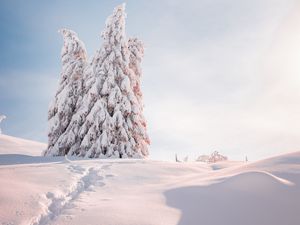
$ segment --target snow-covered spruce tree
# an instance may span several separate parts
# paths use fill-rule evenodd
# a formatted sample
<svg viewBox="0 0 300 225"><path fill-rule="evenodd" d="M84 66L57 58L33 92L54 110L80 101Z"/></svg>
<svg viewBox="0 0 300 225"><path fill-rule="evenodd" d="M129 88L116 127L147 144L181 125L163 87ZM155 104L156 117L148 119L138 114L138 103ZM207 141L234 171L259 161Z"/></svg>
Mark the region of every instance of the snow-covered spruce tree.
<svg viewBox="0 0 300 225"><path fill-rule="evenodd" d="M80 108L73 118L80 118L81 123L74 147L70 148L69 155L76 155L93 158L98 157L114 157L118 158L137 157L145 157L149 152L139 146L138 137L134 132L134 125L138 119L139 106L137 97L135 96L131 82L131 70L129 67L129 62L130 52L128 48L128 42L125 35L125 5L120 5L114 9L113 14L107 19L104 31L102 32L103 44L101 48L96 54L91 63L90 70L87 70L85 88L86 92L81 109Z"/></svg>
<svg viewBox="0 0 300 225"><path fill-rule="evenodd" d="M141 62L144 55L144 47L142 42L136 38L130 38L128 41L128 48L130 52L129 64L130 72L130 80L131 84L135 97L136 101L133 102L133 108L131 116L133 121L132 128L133 135L136 142L136 148L140 150L144 155L148 155L148 146L150 142L147 132L146 125L146 121L143 115L143 101L141 89L141 79L142 73L141 66Z"/></svg>
<svg viewBox="0 0 300 225"><path fill-rule="evenodd" d="M94 58L92 63L94 74L96 81L89 91L88 96L93 96L95 103L91 109L83 125L79 135L83 138L80 147L80 154L86 157L116 157L120 158L135 157L142 157L147 155L148 153L137 148L137 141L132 131L134 122L133 107L137 102L130 80L129 58L130 54L125 33L125 5L124 4L115 8L112 15L107 19L105 28L102 33L103 45Z"/></svg>
<svg viewBox="0 0 300 225"><path fill-rule="evenodd" d="M54 156L59 155L65 155L67 150L65 144L56 142L66 130L73 116L77 103L82 97L82 78L87 58L84 44L79 39L76 33L70 30L63 29L59 31L63 36L64 42L61 54L62 58L62 71L58 89L54 99L49 107L48 116L49 125L48 138L48 147L44 154L45 155L50 155Z"/></svg>
<svg viewBox="0 0 300 225"><path fill-rule="evenodd" d="M71 155L84 156L85 152L80 149L80 146L85 134L85 132L90 125L95 122L94 117L96 107L91 111L97 101L97 106L101 101L101 97L95 89L96 85L96 78L93 72L91 63L89 63L84 70L83 74L82 93L82 97L79 97L71 120L66 130L60 136L55 144L55 149L63 148L64 150L63 155Z"/></svg>

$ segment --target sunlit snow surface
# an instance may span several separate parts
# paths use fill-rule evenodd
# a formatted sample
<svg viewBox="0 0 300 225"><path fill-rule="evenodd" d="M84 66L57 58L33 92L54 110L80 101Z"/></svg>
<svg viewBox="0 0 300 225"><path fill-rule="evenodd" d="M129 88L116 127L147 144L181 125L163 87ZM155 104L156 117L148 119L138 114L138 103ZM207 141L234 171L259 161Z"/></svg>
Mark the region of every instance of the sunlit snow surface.
<svg viewBox="0 0 300 225"><path fill-rule="evenodd" d="M236 162L224 162L216 164L192 163L177 163L147 160L83 160L60 157L54 158L37 156L46 148L45 144L28 141L0 134L0 224L26 224L119 225L198 225L202 224L209 225L296 225L300 223L300 152L283 155L252 163Z"/></svg>

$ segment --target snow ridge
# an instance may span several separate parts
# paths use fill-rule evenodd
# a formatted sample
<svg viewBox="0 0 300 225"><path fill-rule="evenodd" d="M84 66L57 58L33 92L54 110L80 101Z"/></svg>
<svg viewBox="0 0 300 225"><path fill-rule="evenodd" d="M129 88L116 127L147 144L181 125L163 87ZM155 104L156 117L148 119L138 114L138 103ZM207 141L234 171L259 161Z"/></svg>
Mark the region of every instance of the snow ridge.
<svg viewBox="0 0 300 225"><path fill-rule="evenodd" d="M102 182L103 178L101 175L102 168L96 167L84 168L78 165L71 165L67 167L72 173L82 174L74 185L71 186L66 194L58 195L52 192L49 192L44 196L48 199L49 203L48 205L44 207L44 213L35 218L31 221L30 225L45 225L54 220L75 200L79 198L80 194L86 191L91 191L94 186L104 186L106 183Z"/></svg>

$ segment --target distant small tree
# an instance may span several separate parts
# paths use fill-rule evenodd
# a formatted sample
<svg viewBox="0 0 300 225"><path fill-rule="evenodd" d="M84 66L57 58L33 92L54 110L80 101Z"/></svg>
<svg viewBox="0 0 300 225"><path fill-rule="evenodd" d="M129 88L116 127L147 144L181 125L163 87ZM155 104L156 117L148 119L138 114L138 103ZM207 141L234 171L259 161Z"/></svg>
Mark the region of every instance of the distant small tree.
<svg viewBox="0 0 300 225"><path fill-rule="evenodd" d="M181 162L178 158L177 154L175 154L175 161L177 162Z"/></svg>
<svg viewBox="0 0 300 225"><path fill-rule="evenodd" d="M5 118L6 120L6 116L4 115L0 115L0 125L1 123ZM0 135L2 132L1 127L0 129Z"/></svg>

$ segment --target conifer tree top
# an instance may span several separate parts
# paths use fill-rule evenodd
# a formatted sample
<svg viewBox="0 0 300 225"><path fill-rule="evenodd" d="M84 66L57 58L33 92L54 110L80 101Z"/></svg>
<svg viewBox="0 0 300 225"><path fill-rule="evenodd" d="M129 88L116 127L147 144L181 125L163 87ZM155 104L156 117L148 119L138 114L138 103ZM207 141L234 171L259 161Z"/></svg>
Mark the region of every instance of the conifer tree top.
<svg viewBox="0 0 300 225"><path fill-rule="evenodd" d="M64 41L64 46L62 49L62 56L68 54L69 56L73 56L75 60L86 60L87 58L86 49L84 44L78 37L77 33L71 30L64 28L57 31L61 34L62 34Z"/></svg>
<svg viewBox="0 0 300 225"><path fill-rule="evenodd" d="M118 44L118 42L125 41L125 21L126 17L125 8L125 3L124 3L114 8L112 15L110 15L107 19L105 24L105 28L103 31L101 35L105 42L116 45L116 41Z"/></svg>

